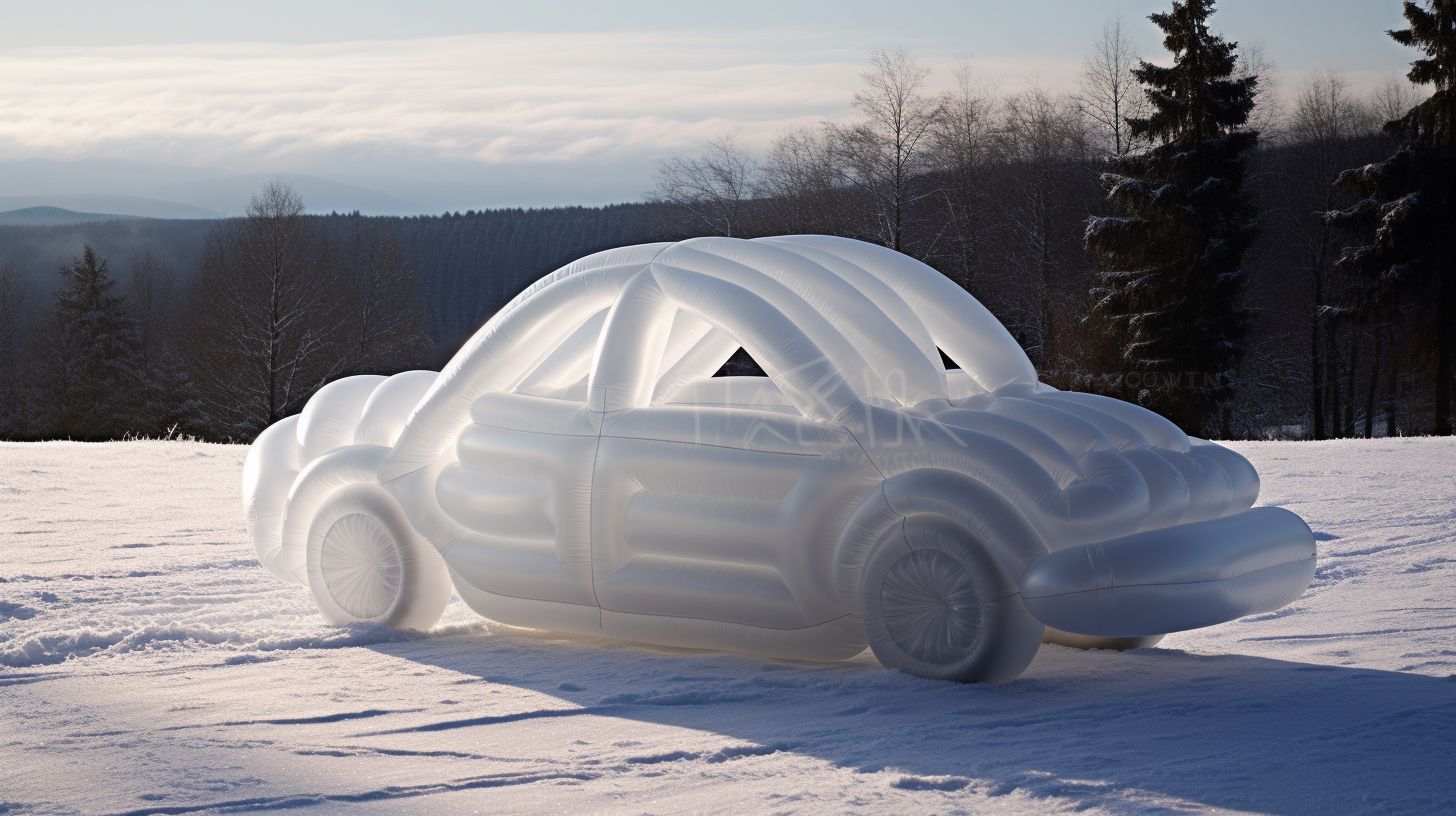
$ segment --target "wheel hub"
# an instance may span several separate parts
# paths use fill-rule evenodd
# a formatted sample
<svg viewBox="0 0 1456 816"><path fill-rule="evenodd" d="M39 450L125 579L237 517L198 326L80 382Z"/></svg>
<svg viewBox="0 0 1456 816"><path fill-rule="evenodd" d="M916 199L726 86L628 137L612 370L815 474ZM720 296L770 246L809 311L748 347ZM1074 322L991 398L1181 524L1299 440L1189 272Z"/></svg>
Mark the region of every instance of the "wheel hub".
<svg viewBox="0 0 1456 816"><path fill-rule="evenodd" d="M886 572L880 589L880 602L884 623L895 644L907 654L926 663L942 665L963 659L975 643L982 627L981 601L975 589L972 574L960 561L937 549L915 549L897 559Z"/></svg>
<svg viewBox="0 0 1456 816"><path fill-rule="evenodd" d="M375 618L386 614L394 604L401 590L403 569L398 550L391 534L379 521L362 514L345 515L334 523L325 535L320 553L322 577L334 602L351 615L363 619Z"/></svg>

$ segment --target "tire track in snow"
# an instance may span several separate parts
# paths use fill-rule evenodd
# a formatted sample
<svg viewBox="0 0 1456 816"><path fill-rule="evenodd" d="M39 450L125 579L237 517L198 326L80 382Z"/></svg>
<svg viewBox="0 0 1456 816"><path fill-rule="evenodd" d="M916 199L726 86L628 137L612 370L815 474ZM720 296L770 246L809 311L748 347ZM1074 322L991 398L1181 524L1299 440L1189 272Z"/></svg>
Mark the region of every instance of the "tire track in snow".
<svg viewBox="0 0 1456 816"><path fill-rule="evenodd" d="M443 721L395 729L357 734L358 738L414 733L436 732L530 720L591 715L615 715L638 708L670 706L703 706L751 701L763 695L743 694L719 694L704 692L687 692L640 698L636 695L618 695L596 705L561 709L538 709L510 714L482 716Z"/></svg>
<svg viewBox="0 0 1456 816"><path fill-rule="evenodd" d="M110 816L145 816L169 814L182 814L210 811L230 813L289 810L328 804L352 804L413 798L443 793L530 784L543 781L566 780L585 782L599 778L600 774L578 772L564 773L500 774L465 778L444 782L405 786L390 786L357 793L335 794L303 794L230 800L189 805L155 806L111 813Z"/></svg>

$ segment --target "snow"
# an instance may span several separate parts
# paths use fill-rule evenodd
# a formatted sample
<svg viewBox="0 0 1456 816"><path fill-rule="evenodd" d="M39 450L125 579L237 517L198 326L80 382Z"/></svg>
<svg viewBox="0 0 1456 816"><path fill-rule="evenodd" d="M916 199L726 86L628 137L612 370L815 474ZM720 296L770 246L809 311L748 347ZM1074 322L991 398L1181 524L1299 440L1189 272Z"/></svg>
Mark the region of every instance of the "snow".
<svg viewBox="0 0 1456 816"><path fill-rule="evenodd" d="M1160 647L1119 654L1045 646L1023 678L998 688L937 683L883 670L868 654L841 664L796 663L535 632L489 624L455 602L432 634L324 626L304 589L283 585L258 566L246 541L239 496L243 447L173 442L2 444L0 455L0 813L174 813L304 809L309 812L904 813L1451 813L1456 797L1456 439L1240 443L1264 478L1263 500L1304 515L1321 538L1320 566L1312 590L1283 611L1166 638Z"/></svg>

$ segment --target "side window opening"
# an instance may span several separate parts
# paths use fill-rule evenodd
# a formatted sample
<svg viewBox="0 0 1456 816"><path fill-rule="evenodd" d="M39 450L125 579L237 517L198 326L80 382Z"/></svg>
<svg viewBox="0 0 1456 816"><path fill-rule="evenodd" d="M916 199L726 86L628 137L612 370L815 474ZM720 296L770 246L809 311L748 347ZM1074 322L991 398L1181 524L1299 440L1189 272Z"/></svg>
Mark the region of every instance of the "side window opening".
<svg viewBox="0 0 1456 816"><path fill-rule="evenodd" d="M944 350L937 347L942 363L946 371L963 368L949 357L944 351Z"/></svg>
<svg viewBox="0 0 1456 816"><path fill-rule="evenodd" d="M751 376L764 377L769 376L744 348L740 347L720 368L713 376L718 377L741 376Z"/></svg>

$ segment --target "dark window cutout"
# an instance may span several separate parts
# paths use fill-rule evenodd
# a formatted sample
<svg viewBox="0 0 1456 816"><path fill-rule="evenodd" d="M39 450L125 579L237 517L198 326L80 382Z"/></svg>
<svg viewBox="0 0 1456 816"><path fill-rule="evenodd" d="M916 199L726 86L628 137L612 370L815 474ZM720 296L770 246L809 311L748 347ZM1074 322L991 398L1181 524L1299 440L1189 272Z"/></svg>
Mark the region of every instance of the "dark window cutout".
<svg viewBox="0 0 1456 816"><path fill-rule="evenodd" d="M961 368L961 366L953 361L945 352L937 347L939 353L944 367L947 371Z"/></svg>
<svg viewBox="0 0 1456 816"><path fill-rule="evenodd" d="M723 365L713 376L717 377L738 376L756 376L767 377L766 373L744 348L740 347Z"/></svg>

